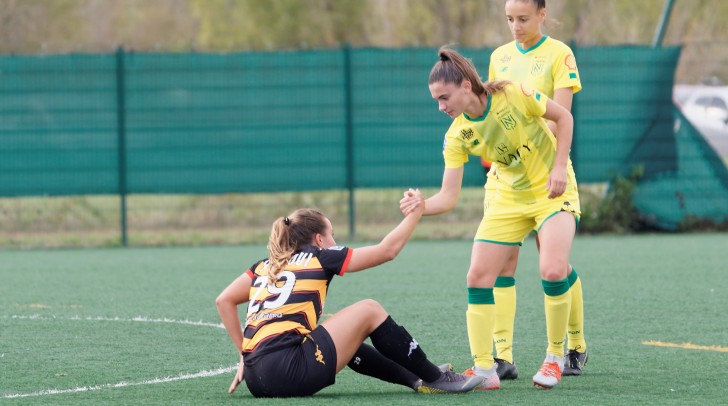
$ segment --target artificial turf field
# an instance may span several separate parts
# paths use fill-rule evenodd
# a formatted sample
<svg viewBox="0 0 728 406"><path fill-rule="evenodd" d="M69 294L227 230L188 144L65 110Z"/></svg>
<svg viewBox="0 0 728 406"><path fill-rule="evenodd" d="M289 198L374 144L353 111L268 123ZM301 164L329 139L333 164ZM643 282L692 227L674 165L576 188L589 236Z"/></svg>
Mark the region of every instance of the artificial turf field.
<svg viewBox="0 0 728 406"><path fill-rule="evenodd" d="M218 293L258 258L266 255L264 245L186 248L148 248L29 251L0 251L0 403L5 404L330 404L664 404L727 404L728 396L728 233L619 236L577 236L571 260L582 279L585 301L586 333L590 359L582 377L567 377L549 392L532 386L531 379L543 360L546 340L541 287L534 239L528 239L522 248L517 276L518 300L514 354L520 375L519 380L502 382L502 390L458 395L421 395L404 388L358 375L345 368L337 377L337 383L311 398L256 400L243 384L234 395L226 394L238 356L220 324L214 301ZM458 371L471 366L465 324L466 295L465 278L472 243L465 241L414 241L395 260L380 267L333 280L324 313L330 314L362 298L373 298L382 303L396 321L407 327L434 363L452 362Z"/></svg>

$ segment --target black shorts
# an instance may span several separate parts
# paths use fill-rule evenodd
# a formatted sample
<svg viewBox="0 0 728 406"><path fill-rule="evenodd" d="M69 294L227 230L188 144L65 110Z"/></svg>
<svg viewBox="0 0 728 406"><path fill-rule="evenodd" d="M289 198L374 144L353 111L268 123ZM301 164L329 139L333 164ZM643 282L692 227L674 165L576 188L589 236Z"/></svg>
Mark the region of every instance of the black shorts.
<svg viewBox="0 0 728 406"><path fill-rule="evenodd" d="M259 355L255 353L245 357L245 381L251 393L256 397L282 397L311 396L322 389L335 383L337 358L335 345L329 334L323 327L319 326L308 335L290 345L271 352Z"/></svg>

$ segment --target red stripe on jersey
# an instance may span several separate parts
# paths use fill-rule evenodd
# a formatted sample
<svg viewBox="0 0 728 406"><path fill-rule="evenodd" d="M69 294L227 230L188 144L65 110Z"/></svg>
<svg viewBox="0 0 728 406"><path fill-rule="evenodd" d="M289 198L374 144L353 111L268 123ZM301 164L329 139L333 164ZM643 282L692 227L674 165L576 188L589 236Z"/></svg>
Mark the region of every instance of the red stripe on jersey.
<svg viewBox="0 0 728 406"><path fill-rule="evenodd" d="M343 277L347 269L354 250L353 248L349 248L346 258L341 268L339 275Z"/></svg>

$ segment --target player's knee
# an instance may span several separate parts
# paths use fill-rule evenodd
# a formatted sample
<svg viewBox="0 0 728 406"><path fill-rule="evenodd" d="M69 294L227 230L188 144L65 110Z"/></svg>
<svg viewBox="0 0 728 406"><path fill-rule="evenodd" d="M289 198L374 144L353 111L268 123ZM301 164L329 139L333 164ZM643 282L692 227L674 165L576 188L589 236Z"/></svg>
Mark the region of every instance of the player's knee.
<svg viewBox="0 0 728 406"><path fill-rule="evenodd" d="M546 264L542 265L540 271L542 279L549 281L553 281L562 280L567 277L567 273L568 263L564 262L554 263Z"/></svg>
<svg viewBox="0 0 728 406"><path fill-rule="evenodd" d="M490 274L487 270L481 268L475 267L471 267L468 271L466 278L466 282L468 287L486 287L488 284L493 282L497 276L497 272L493 273L491 277Z"/></svg>
<svg viewBox="0 0 728 406"><path fill-rule="evenodd" d="M368 314L369 316L379 318L386 318L388 314L380 303L373 299L365 299L358 302L357 306Z"/></svg>

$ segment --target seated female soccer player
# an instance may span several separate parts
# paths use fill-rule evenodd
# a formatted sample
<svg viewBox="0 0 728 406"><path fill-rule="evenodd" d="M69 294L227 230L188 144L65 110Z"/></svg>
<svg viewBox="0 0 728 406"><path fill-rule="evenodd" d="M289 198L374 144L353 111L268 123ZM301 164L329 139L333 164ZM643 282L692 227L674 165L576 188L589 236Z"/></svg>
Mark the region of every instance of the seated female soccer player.
<svg viewBox="0 0 728 406"><path fill-rule="evenodd" d="M410 189L406 194L404 206L405 219L378 244L354 249L335 245L332 223L319 211L312 209L300 209L285 217L278 218L273 224L269 241L269 257L255 263L243 274L232 282L218 297L216 302L223 324L240 354L239 368L229 389L231 394L244 379L254 397L280 397L309 396L334 383L336 374L347 365L354 371L389 382L407 386L421 393L455 393L472 391L479 388L483 381L482 377L466 377L431 363L417 341L401 326L395 322L378 302L368 299L350 305L319 324L330 282L334 276L364 270L394 259L407 242L423 213L424 199L419 191ZM236 306L249 301L243 332ZM362 343L368 336L374 347Z"/></svg>

